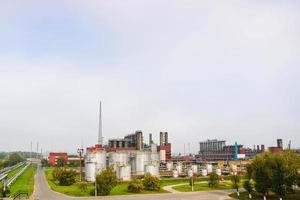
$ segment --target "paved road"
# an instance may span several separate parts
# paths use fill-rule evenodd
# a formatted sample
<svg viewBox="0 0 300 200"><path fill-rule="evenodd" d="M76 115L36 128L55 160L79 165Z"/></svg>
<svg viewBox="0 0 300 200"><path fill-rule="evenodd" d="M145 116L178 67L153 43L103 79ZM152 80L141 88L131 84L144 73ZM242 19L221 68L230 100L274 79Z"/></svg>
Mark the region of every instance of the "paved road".
<svg viewBox="0 0 300 200"><path fill-rule="evenodd" d="M227 195L228 193L224 191L196 192L168 193L162 194L158 194L136 195L112 196L104 197L96 197L98 198L92 197L71 197L52 191L47 183L45 178L44 173L41 167L39 167L36 174L35 183L35 189L34 193L32 197L33 200L90 200L129 200L151 200L155 199L164 200L186 200L184 199L193 200L220 200L231 199Z"/></svg>

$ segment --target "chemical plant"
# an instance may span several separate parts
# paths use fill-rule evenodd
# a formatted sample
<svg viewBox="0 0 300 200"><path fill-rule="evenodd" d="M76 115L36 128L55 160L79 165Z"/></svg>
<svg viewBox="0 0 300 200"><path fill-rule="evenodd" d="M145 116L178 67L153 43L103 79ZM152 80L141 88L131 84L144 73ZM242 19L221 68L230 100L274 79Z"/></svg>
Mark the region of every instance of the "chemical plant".
<svg viewBox="0 0 300 200"><path fill-rule="evenodd" d="M195 155L186 155L172 156L171 151L171 144L168 140L169 136L168 132L159 132L159 142L157 145L152 139L152 133L149 134L149 143L145 145L143 133L140 129L122 138L108 139L107 145L103 145L102 128L101 103L100 104L99 128L98 141L96 145L86 148L85 155L83 149L79 149L79 157L69 156L65 153L50 153L48 159L49 163L55 165L58 157L63 158L66 162L69 160L81 160L84 154L84 165L85 179L89 182L94 182L97 174L107 167L112 167L116 172L117 178L121 181L128 181L135 177L141 177L148 173L154 176L161 177L171 177L200 176L206 176L214 171L219 175L227 175L231 173L243 173L247 164L259 153L265 152L265 145L254 145L253 149L249 148L244 148L243 145L236 143L232 145L226 145L226 141L216 139L199 142L199 152ZM269 151L276 153L283 150L282 139L277 139L277 146L269 147Z"/></svg>

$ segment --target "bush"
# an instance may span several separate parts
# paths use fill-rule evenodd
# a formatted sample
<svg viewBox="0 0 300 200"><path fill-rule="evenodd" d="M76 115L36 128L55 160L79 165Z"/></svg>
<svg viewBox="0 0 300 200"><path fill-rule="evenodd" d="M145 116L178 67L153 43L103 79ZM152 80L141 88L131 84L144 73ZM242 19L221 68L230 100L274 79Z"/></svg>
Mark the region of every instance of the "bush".
<svg viewBox="0 0 300 200"><path fill-rule="evenodd" d="M96 176L97 188L97 195L109 195L110 191L115 187L117 183L117 179L116 174L112 167L109 167L101 172L100 174Z"/></svg>
<svg viewBox="0 0 300 200"><path fill-rule="evenodd" d="M78 189L82 192L86 192L87 190L87 186L88 186L87 182L83 181L79 182L77 184Z"/></svg>
<svg viewBox="0 0 300 200"><path fill-rule="evenodd" d="M155 191L159 191L160 189L160 182L159 178L153 176L149 173L148 172L145 176L143 181L144 189L149 190Z"/></svg>
<svg viewBox="0 0 300 200"><path fill-rule="evenodd" d="M209 176L208 182L208 186L212 188L216 187L219 183L219 176L215 173L217 172L212 172Z"/></svg>
<svg viewBox="0 0 300 200"><path fill-rule="evenodd" d="M6 188L5 192L3 189L5 188L1 187L0 188L0 197L9 197L10 196L10 192L9 188Z"/></svg>
<svg viewBox="0 0 300 200"><path fill-rule="evenodd" d="M144 189L142 181L138 179L132 179L134 180L130 181L127 188L128 192L138 193L142 191Z"/></svg>
<svg viewBox="0 0 300 200"><path fill-rule="evenodd" d="M55 168L52 173L53 179L58 181L60 186L67 186L71 185L75 183L76 174L77 174L75 170L62 167L58 168Z"/></svg>

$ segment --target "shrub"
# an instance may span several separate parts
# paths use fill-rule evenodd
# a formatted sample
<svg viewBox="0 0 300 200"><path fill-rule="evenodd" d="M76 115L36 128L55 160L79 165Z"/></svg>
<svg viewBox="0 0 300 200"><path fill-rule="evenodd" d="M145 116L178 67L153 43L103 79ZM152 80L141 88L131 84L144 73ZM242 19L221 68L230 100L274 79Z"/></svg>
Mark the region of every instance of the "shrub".
<svg viewBox="0 0 300 200"><path fill-rule="evenodd" d="M195 181L197 177L198 176L193 175L193 177L190 177L189 180L189 184L190 186L194 186L195 185Z"/></svg>
<svg viewBox="0 0 300 200"><path fill-rule="evenodd" d="M134 180L130 181L127 188L128 192L138 193L142 191L144 189L142 181L138 179L132 179Z"/></svg>
<svg viewBox="0 0 300 200"><path fill-rule="evenodd" d="M160 189L160 182L159 178L153 176L149 173L148 172L145 176L143 181L144 189L149 190L155 191L159 191Z"/></svg>
<svg viewBox="0 0 300 200"><path fill-rule="evenodd" d="M9 197L10 196L10 192L9 188L6 188L5 192L3 187L0 187L0 197Z"/></svg>
<svg viewBox="0 0 300 200"><path fill-rule="evenodd" d="M96 176L97 190L97 195L108 195L112 189L113 188L115 187L117 183L117 179L116 174L112 167L109 167L101 172L101 173Z"/></svg>
<svg viewBox="0 0 300 200"><path fill-rule="evenodd" d="M212 188L216 187L219 183L219 176L215 173L217 172L212 172L209 176L208 182L208 186Z"/></svg>
<svg viewBox="0 0 300 200"><path fill-rule="evenodd" d="M88 186L87 182L83 181L79 182L77 184L78 189L82 192L86 192L87 190L87 186Z"/></svg>
<svg viewBox="0 0 300 200"><path fill-rule="evenodd" d="M75 170L62 167L58 168L55 168L52 173L53 179L58 181L60 186L67 186L71 185L75 183L76 174L77 174Z"/></svg>

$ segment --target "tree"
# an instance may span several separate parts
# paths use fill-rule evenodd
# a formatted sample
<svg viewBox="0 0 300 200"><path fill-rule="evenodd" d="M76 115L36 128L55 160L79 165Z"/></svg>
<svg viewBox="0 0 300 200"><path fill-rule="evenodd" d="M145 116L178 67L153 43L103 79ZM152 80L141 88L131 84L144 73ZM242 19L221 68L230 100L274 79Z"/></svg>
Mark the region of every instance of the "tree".
<svg viewBox="0 0 300 200"><path fill-rule="evenodd" d="M254 186L256 191L264 196L264 199L266 199L266 195L267 195L271 186L270 171L267 164L267 154L260 154L262 155L257 155L251 165L252 165L253 174L252 175L254 182L255 180L255 184Z"/></svg>
<svg viewBox="0 0 300 200"><path fill-rule="evenodd" d="M143 181L144 188L147 190L158 191L160 190L160 182L159 178L156 177L151 175L150 173L146 173L146 174Z"/></svg>
<svg viewBox="0 0 300 200"><path fill-rule="evenodd" d="M67 186L71 185L75 183L75 180L77 172L75 170L63 167L58 167L54 169L52 173L53 179L58 181L60 186Z"/></svg>
<svg viewBox="0 0 300 200"><path fill-rule="evenodd" d="M57 162L56 166L59 167L64 167L66 164L66 162L64 158L63 157L59 157L57 158Z"/></svg>
<svg viewBox="0 0 300 200"><path fill-rule="evenodd" d="M115 187L117 183L117 179L116 174L112 167L108 167L108 168L104 170L99 174L96 177L97 194L100 195L108 195L112 189L113 188Z"/></svg>
<svg viewBox="0 0 300 200"><path fill-rule="evenodd" d="M251 199L252 199L253 186L253 182L252 184L251 180L248 179L244 181L243 184L244 189L248 192L250 200Z"/></svg>
<svg viewBox="0 0 300 200"><path fill-rule="evenodd" d="M15 153L11 153L9 156L9 160L8 158L9 162L9 166L12 166L19 163L20 162L24 161L25 159L18 154L19 153L13 152Z"/></svg>
<svg viewBox="0 0 300 200"><path fill-rule="evenodd" d="M212 188L215 188L219 183L219 176L215 173L217 172L212 172L209 176L208 182L208 186Z"/></svg>
<svg viewBox="0 0 300 200"><path fill-rule="evenodd" d="M46 159L42 159L41 161L42 167L48 167L49 165L48 160Z"/></svg>
<svg viewBox="0 0 300 200"><path fill-rule="evenodd" d="M268 163L271 170L271 187L272 191L280 197L280 200L286 193L286 173L289 169L284 168L286 167L285 162L282 155L280 154L275 154L271 157L268 157Z"/></svg>
<svg viewBox="0 0 300 200"><path fill-rule="evenodd" d="M139 179L133 179L133 180L129 182L127 189L128 192L138 193L142 191L144 189L142 181Z"/></svg>
<svg viewBox="0 0 300 200"><path fill-rule="evenodd" d="M240 177L238 174L235 174L230 177L232 184L232 188L235 189L236 189L238 198L239 196L239 191Z"/></svg>
<svg viewBox="0 0 300 200"><path fill-rule="evenodd" d="M300 169L300 158L294 151L290 150L286 150L281 153L282 158L284 161L286 171L285 172L285 183L287 192L293 191L293 185L297 185L297 179L299 175L298 172L299 167Z"/></svg>

